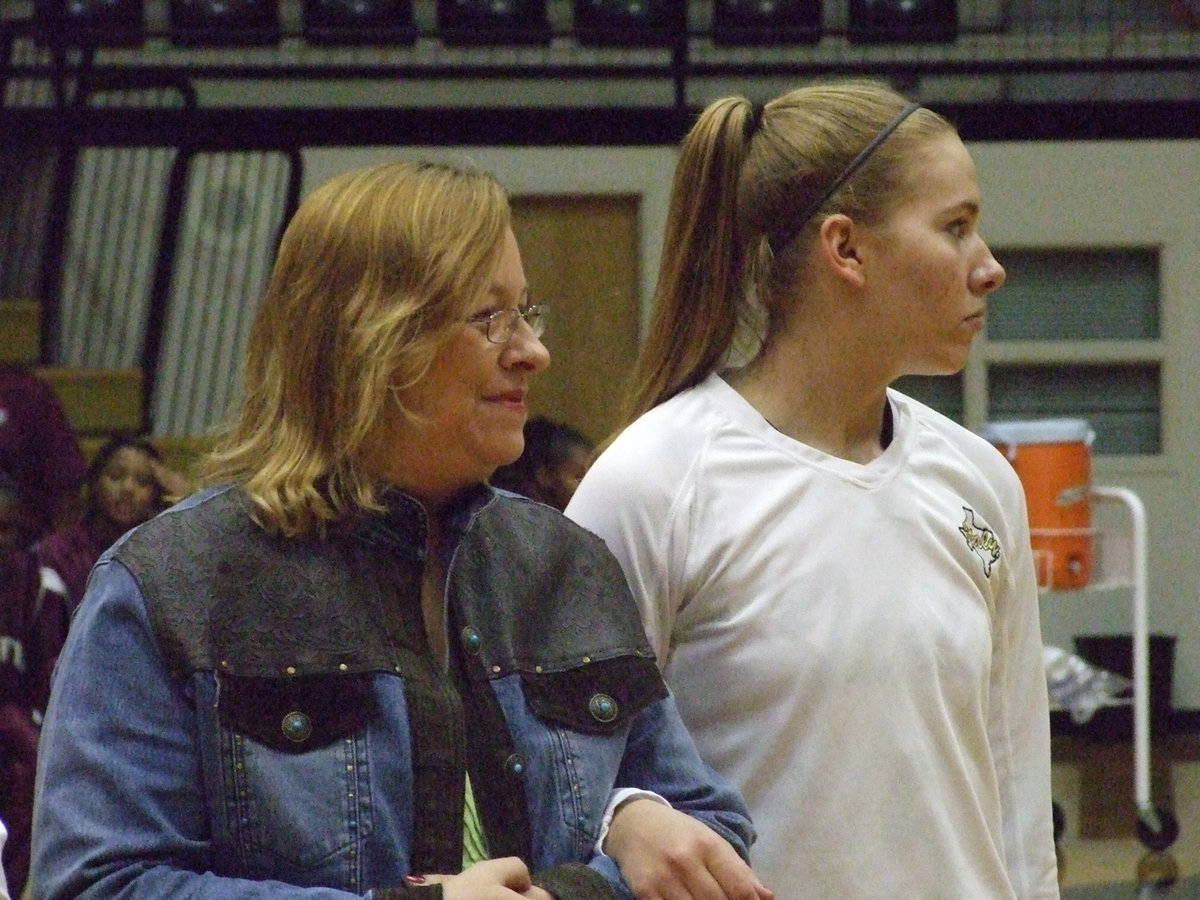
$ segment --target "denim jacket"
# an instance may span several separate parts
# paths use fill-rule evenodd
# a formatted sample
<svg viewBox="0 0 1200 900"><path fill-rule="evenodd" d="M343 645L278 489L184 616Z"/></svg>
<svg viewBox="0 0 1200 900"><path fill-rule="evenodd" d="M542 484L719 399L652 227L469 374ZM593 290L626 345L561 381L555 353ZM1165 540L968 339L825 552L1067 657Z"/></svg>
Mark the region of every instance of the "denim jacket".
<svg viewBox="0 0 1200 900"><path fill-rule="evenodd" d="M468 771L492 856L520 855L543 886L564 900L632 896L612 859L593 851L610 791L621 786L648 789L717 830L745 857L754 834L738 793L701 761L658 674L620 568L599 539L542 505L480 486L454 510L445 544L447 661L430 657L419 607L426 525L422 507L405 495L393 495L386 516L366 516L314 538L272 538L253 525L238 489L206 490L130 533L98 561L59 664L41 747L32 877L38 898L325 898L402 896L407 873L456 872L461 864L464 774Z"/></svg>

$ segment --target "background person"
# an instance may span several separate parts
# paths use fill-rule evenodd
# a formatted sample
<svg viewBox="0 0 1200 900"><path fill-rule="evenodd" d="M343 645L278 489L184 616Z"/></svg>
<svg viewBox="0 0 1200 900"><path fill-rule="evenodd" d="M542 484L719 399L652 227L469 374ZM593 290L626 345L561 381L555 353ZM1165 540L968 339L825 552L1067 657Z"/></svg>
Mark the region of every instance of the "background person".
<svg viewBox="0 0 1200 900"><path fill-rule="evenodd" d="M98 449L89 466L84 481L84 509L77 521L43 538L34 548L42 564L58 573L64 580L73 611L82 598L89 572L101 553L132 527L145 521L165 508L169 498L177 498L188 491L183 477L166 468L156 447L146 439L133 436L114 436Z"/></svg>
<svg viewBox="0 0 1200 900"><path fill-rule="evenodd" d="M24 511L19 538L22 547L28 547L51 531L72 521L78 512L77 502L87 464L77 437L53 388L25 366L12 363L0 363L0 468L15 480L20 490Z"/></svg>
<svg viewBox="0 0 1200 900"><path fill-rule="evenodd" d="M536 416L529 419L524 429L524 449L520 457L512 463L497 469L490 481L494 486L507 489L563 510L590 466L594 451L593 445L582 433L568 425L543 416Z"/></svg>
<svg viewBox="0 0 1200 900"><path fill-rule="evenodd" d="M26 882L30 863L30 839L39 733L50 690L51 674L67 630L68 613L64 587L55 573L39 566L33 554L19 544L17 523L21 492L13 480L0 472L0 816L9 831L0 857L11 893L19 897Z"/></svg>
<svg viewBox="0 0 1200 900"><path fill-rule="evenodd" d="M1051 811L1048 705L1031 549L1022 489L1008 462L981 438L888 386L901 375L957 373L983 323L987 297L1006 277L978 231L982 197L971 157L949 122L876 83L845 83L802 87L758 108L742 97L725 98L708 105L683 143L671 197L652 325L633 380L628 426L595 462L568 507L567 515L604 537L624 566L668 682L705 758L742 789L760 834L753 861L767 883L786 887L788 898L1057 898Z"/></svg>
<svg viewBox="0 0 1200 900"><path fill-rule="evenodd" d="M342 175L308 196L288 226L250 339L241 410L208 464L213 485L132 531L97 562L58 665L39 769L33 872L39 898L166 897L396 898L435 888L448 900L586 900L631 895L618 870L633 843L631 884L643 896L770 898L742 859L753 835L737 792L701 763L656 669L620 568L598 539L543 505L492 490L485 480L521 452L530 380L548 365L538 308L530 297L504 191L491 176L441 165L396 163ZM647 831L663 831L674 850L657 872L644 861ZM607 824L612 858L594 852ZM677 809L634 793L651 790Z"/></svg>

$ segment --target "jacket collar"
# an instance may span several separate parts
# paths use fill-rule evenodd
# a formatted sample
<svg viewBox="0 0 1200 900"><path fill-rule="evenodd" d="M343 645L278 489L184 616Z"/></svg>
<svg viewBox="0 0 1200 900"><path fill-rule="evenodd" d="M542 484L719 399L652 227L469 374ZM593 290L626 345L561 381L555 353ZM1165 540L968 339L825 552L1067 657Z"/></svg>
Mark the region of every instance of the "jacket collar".
<svg viewBox="0 0 1200 900"><path fill-rule="evenodd" d="M428 528L428 515L423 505L410 494L396 488L388 488L380 492L379 499L384 508L382 512L362 512L356 518L353 525L354 538L368 546L393 548L409 561L421 561L425 557ZM450 502L446 516L446 539L442 552L446 554L444 565L477 514L495 498L496 491L485 483L467 489Z"/></svg>

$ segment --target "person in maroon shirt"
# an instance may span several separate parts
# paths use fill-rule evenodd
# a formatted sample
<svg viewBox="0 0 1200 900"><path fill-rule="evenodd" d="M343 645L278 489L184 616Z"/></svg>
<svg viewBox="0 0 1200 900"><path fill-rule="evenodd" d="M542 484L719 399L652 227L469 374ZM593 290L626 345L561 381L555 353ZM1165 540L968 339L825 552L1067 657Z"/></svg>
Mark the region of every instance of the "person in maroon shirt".
<svg viewBox="0 0 1200 900"><path fill-rule="evenodd" d="M20 502L15 481L0 471L0 818L7 826L10 835L3 847L2 862L13 898L20 895L28 874L35 771L41 717L48 701L53 668L66 634L68 617L65 589L55 573L40 566L33 554L20 546L16 534Z"/></svg>
<svg viewBox="0 0 1200 900"><path fill-rule="evenodd" d="M24 511L19 527L21 545L27 547L55 528L66 524L77 512L76 504L87 466L80 444L52 387L24 366L0 362L0 470L7 472L16 482L20 490Z"/></svg>
<svg viewBox="0 0 1200 900"><path fill-rule="evenodd" d="M89 466L84 481L84 511L77 521L54 532L37 543L34 549L42 565L55 571L65 583L72 612L81 601L90 571L100 554L127 531L150 518L166 506L168 501L190 491L183 477L164 466L159 451L149 441L139 437L115 436L98 449Z"/></svg>

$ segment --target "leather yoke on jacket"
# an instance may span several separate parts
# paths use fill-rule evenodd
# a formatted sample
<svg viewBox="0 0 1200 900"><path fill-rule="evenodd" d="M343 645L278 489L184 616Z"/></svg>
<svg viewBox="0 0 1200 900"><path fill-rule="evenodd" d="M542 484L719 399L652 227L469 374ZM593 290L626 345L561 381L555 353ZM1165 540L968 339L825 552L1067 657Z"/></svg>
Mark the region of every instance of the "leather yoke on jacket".
<svg viewBox="0 0 1200 900"><path fill-rule="evenodd" d="M384 606L399 593L417 589L423 539L423 514L414 500L388 517L406 525L381 567L377 541L362 540L362 529L331 529L325 537L284 538L268 535L250 520L247 502L238 489L225 490L187 511L162 515L133 532L115 555L132 573L143 591L159 645L172 671L181 677L203 670L262 677L397 671L396 634L381 627ZM654 661L621 569L599 539L546 506L502 495L492 496L470 515L452 559L447 580L450 602L479 634L479 661L489 675L553 673L622 656ZM423 649L423 632L410 633L414 618L399 636L412 649Z"/></svg>

